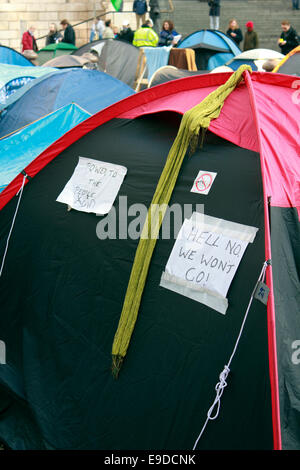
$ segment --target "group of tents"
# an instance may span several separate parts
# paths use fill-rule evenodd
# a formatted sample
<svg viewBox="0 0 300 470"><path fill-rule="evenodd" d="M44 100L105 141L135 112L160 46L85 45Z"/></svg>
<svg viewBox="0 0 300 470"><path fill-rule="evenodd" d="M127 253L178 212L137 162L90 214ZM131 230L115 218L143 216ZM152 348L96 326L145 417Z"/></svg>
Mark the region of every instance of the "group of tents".
<svg viewBox="0 0 300 470"><path fill-rule="evenodd" d="M91 53L97 56L97 70L71 64L63 67L35 66L17 52L0 45L0 421L0 442L12 449L192 450L197 449L299 449L300 369L300 224L299 105L295 75L299 75L300 47L284 59L272 73L260 72L260 62L274 57L269 53L256 53L243 59L234 43L221 32L199 31L184 39L178 47L194 48L198 70L191 72L166 66L149 80L149 88L135 94L133 87L140 50L117 40L96 41L61 57L79 57ZM118 236L128 207L129 223L138 204L147 208L168 195L167 205L193 209L187 222L203 232L197 241L203 250L201 266L207 267L210 254L213 274L213 249L221 250L216 241L229 236L225 251L241 259L228 289L226 314L215 307L222 297L210 288L167 270L178 241L176 234L155 240ZM59 201L63 192L71 192L82 205L82 194L86 204L102 184L109 196L115 185L114 170L123 169L123 175L109 215ZM189 126L189 113L203 130L199 145L191 152L177 142L183 142L183 126ZM117 380L112 374L116 345L121 348L126 343ZM114 237L97 237L98 226L108 227L111 215L117 229ZM190 252L179 251L178 266L196 256L187 242ZM79 163L86 160L88 170L75 182ZM205 209L201 224L192 218L200 206ZM107 168L113 168L109 182L103 183ZM233 69L223 72L214 69L226 64ZM139 312L135 320L123 316L134 311ZM242 256L233 250L242 245L246 247ZM135 327L128 340L128 329L133 322ZM219 275L225 270L219 262ZM249 242L249 231L255 234ZM131 308L125 308L131 298Z"/></svg>
<svg viewBox="0 0 300 470"><path fill-rule="evenodd" d="M155 48L147 47L142 49L148 52L153 49L157 56L161 56L164 58L156 61L154 70L153 67L146 69L146 75L148 79L148 87L160 83L160 72L164 76L163 81L176 79L191 75L222 71L235 71L242 64L249 64L253 71L264 71L263 65L269 61L277 62L276 72L279 68L278 62L288 60L281 53L267 49L256 49L242 53L240 49L230 37L220 31L210 30L201 30L193 33L180 41L177 47L178 50L192 50L195 57L195 68L184 69L172 66L171 70L168 61L168 55L158 54L164 49L171 48ZM48 45L40 50L38 56L38 62L39 66L58 69L79 68L88 68L102 71L120 80L134 89L137 69L140 53L139 49L126 42L118 40L106 40L100 39L84 45L78 48L72 45L61 43ZM21 66L34 66L34 61L32 62L21 54L8 47L0 46L0 63ZM300 73L291 66L291 60L289 63L293 74ZM292 60L295 64L296 55ZM285 73L283 68L281 73ZM43 71L38 73L47 73Z"/></svg>

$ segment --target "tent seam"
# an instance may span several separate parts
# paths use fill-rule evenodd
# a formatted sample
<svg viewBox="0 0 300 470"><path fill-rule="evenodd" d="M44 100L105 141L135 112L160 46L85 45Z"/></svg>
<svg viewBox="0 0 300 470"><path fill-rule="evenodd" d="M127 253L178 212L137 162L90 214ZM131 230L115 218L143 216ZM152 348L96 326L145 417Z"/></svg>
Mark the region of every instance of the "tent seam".
<svg viewBox="0 0 300 470"><path fill-rule="evenodd" d="M276 338L275 307L274 305L273 286L272 267L271 265L267 275L270 291L270 296L267 310L268 314L268 332L269 354L269 368L271 391L273 426L274 450L282 450L280 416L279 394L278 373ZM252 108L254 123L256 128L258 140L260 160L261 166L262 180L264 199L265 225L265 253L266 259L271 259L270 222L268 211L268 202L265 188L264 155L262 144L262 136L260 126L259 112L256 105L255 94L252 84L250 74L246 71L244 76L250 99L250 105Z"/></svg>

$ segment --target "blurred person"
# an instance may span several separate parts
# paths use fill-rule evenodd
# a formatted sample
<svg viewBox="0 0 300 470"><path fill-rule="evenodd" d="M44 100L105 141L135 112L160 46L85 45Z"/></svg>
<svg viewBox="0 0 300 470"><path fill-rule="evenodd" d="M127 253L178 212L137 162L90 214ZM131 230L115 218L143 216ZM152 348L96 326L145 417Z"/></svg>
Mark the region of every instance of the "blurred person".
<svg viewBox="0 0 300 470"><path fill-rule="evenodd" d="M112 26L112 29L114 36L115 39L119 33L119 29L118 26Z"/></svg>
<svg viewBox="0 0 300 470"><path fill-rule="evenodd" d="M148 9L147 3L146 0L134 0L133 5L133 12L135 12L136 16L136 28L139 29L140 25L140 23L145 24L146 18L146 13Z"/></svg>
<svg viewBox="0 0 300 470"><path fill-rule="evenodd" d="M57 30L57 27L55 23L51 23L49 27L49 32L46 38L46 46L48 46L50 44L54 44L59 42L59 41L62 37L61 33Z"/></svg>
<svg viewBox="0 0 300 470"><path fill-rule="evenodd" d="M94 20L91 27L90 33L89 42L93 42L95 40L96 36L96 28L97 22L98 21Z"/></svg>
<svg viewBox="0 0 300 470"><path fill-rule="evenodd" d="M117 39L132 44L134 34L131 28L128 20L124 20L122 25L122 29L121 30L117 36Z"/></svg>
<svg viewBox="0 0 300 470"><path fill-rule="evenodd" d="M217 30L219 30L220 9L220 0L208 0L208 4L210 8L209 12L210 24L210 29Z"/></svg>
<svg viewBox="0 0 300 470"><path fill-rule="evenodd" d="M299 0L292 0L292 9L295 10L299 10Z"/></svg>
<svg viewBox="0 0 300 470"><path fill-rule="evenodd" d="M292 50L299 45L299 40L298 35L295 29L291 26L289 21L284 19L281 23L282 32L280 37L277 42L281 50L282 54L286 55L287 54Z"/></svg>
<svg viewBox="0 0 300 470"><path fill-rule="evenodd" d="M30 50L36 52L38 51L38 48L35 37L34 36L35 28L34 26L30 26L27 31L23 33L22 40L22 52L24 52L26 50Z"/></svg>
<svg viewBox="0 0 300 470"><path fill-rule="evenodd" d="M159 41L158 46L167 46L171 44L173 44L174 38L174 36L177 36L178 34L174 28L174 26L173 22L169 20L165 20L162 26L162 30L159 35Z"/></svg>
<svg viewBox="0 0 300 470"><path fill-rule="evenodd" d="M136 30L134 34L133 45L137 47L156 47L158 43L159 39L157 34L153 29L153 23L151 19L148 19L142 26L142 27L137 30Z"/></svg>
<svg viewBox="0 0 300 470"><path fill-rule="evenodd" d="M110 19L105 21L105 28L103 34L103 39L114 39L115 37L115 35L113 31L113 27Z"/></svg>
<svg viewBox="0 0 300 470"><path fill-rule="evenodd" d="M248 21L245 25L247 29L247 30L244 37L243 51L254 49L259 47L259 42L257 33L254 30L254 25L252 21Z"/></svg>
<svg viewBox="0 0 300 470"><path fill-rule="evenodd" d="M103 20L98 16L97 18L96 29L97 35L98 33L98 38L99 40L103 38L103 34L105 29L105 25Z"/></svg>
<svg viewBox="0 0 300 470"><path fill-rule="evenodd" d="M225 33L236 43L237 47L243 39L243 35L241 30L236 20L234 18L230 20L227 32Z"/></svg>
<svg viewBox="0 0 300 470"><path fill-rule="evenodd" d="M160 10L159 1L157 0L150 0L149 3L150 10L149 15L153 23L153 28L158 35L159 30L159 26Z"/></svg>
<svg viewBox="0 0 300 470"><path fill-rule="evenodd" d="M74 29L73 28L66 19L63 19L60 23L64 31L64 35L62 39L59 41L63 41L62 42L75 45L76 38Z"/></svg>

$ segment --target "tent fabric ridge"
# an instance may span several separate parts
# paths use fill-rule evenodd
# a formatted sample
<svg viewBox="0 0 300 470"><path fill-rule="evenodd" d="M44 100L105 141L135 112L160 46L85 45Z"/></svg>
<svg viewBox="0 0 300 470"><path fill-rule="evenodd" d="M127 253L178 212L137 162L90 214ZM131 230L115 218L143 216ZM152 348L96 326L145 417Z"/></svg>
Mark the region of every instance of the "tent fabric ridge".
<svg viewBox="0 0 300 470"><path fill-rule="evenodd" d="M198 140L200 129L207 129L212 119L218 118L226 99L241 81L245 71L253 72L249 65L242 65L225 83L211 93L201 102L183 114L178 133L170 150L154 194L147 216L136 252L125 297L117 330L113 341L112 352L113 362L112 366L113 376L117 379L122 362L117 356L125 357L136 321L149 267L162 221L165 211L158 211L157 207L167 207L171 197L184 158L189 147L193 150Z"/></svg>

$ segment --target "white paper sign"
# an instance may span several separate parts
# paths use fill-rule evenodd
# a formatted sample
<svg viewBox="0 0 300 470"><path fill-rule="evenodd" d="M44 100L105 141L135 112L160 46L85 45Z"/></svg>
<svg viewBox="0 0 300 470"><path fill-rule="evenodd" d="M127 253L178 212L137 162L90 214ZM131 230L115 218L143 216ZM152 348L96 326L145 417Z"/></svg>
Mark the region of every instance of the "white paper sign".
<svg viewBox="0 0 300 470"><path fill-rule="evenodd" d="M127 171L126 167L79 156L79 161L72 176L56 200L62 203L68 204L71 208L89 213L92 212L101 215L107 214L110 210L118 193Z"/></svg>
<svg viewBox="0 0 300 470"><path fill-rule="evenodd" d="M222 313L226 313L228 303L226 296L233 278L249 242L253 241L258 229L251 227L230 222L200 214L195 217L195 212L191 219L186 219L179 233L162 276L160 285L201 302Z"/></svg>
<svg viewBox="0 0 300 470"><path fill-rule="evenodd" d="M208 171L206 171L200 170L194 182L192 187L191 192L207 195L209 192L211 188L217 173Z"/></svg>

